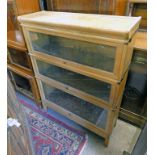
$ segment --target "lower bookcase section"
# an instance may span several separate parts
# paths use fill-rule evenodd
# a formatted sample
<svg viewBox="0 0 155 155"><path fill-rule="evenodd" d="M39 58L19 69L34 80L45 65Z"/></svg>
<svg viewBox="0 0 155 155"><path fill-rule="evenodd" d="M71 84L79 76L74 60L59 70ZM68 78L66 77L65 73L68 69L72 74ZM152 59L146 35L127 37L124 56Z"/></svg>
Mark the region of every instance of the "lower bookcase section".
<svg viewBox="0 0 155 155"><path fill-rule="evenodd" d="M41 93L42 102L43 106L45 109L50 108L55 111L61 114L93 132L100 136L104 138L104 146L108 146L110 136L112 132L114 126L115 126L118 114L118 112L114 110L100 107L92 103L90 103L80 98L75 95L71 95L70 92L64 91L57 88L51 83L44 81L44 79L37 78L37 82Z"/></svg>
<svg viewBox="0 0 155 155"><path fill-rule="evenodd" d="M106 128L107 119L108 115L108 111L107 110L96 106L92 104L74 96L60 90L46 84L42 82L43 90L45 97L48 101L50 101L55 104L56 104L66 110L80 117L85 120L90 122L94 124L98 127L104 129Z"/></svg>

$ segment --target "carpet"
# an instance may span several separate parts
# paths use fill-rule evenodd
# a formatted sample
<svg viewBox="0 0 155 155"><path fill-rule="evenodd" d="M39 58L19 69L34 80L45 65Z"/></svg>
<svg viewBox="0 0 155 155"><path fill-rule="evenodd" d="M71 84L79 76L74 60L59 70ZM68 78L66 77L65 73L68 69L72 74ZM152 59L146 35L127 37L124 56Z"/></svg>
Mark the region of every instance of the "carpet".
<svg viewBox="0 0 155 155"><path fill-rule="evenodd" d="M87 137L85 133L71 127L50 115L48 113L41 109L28 104L23 100L19 99L23 106L24 114L26 119L27 127L28 125L29 137L31 142L32 148L34 155L79 155L82 151L87 141Z"/></svg>

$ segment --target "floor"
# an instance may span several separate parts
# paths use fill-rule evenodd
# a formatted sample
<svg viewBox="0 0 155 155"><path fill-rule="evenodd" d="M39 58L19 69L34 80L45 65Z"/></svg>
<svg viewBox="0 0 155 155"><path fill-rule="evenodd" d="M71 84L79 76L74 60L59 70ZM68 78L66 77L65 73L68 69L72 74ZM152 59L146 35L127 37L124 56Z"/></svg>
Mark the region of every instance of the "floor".
<svg viewBox="0 0 155 155"><path fill-rule="evenodd" d="M81 154L82 155L123 155L123 151L131 152L139 136L141 130L138 128L132 125L120 120L118 120L116 126L113 131L111 136L110 139L108 147L106 147L103 145L103 141L104 139L90 131L80 126L72 121L61 115L50 109L48 109L48 113L59 119L64 122L73 127L83 131L87 134L88 138L88 141L83 150ZM33 101L18 93L17 92L17 96L25 100L32 105L35 106L34 102Z"/></svg>
<svg viewBox="0 0 155 155"><path fill-rule="evenodd" d="M81 155L123 155L123 151L131 152L133 148L135 143L136 143L137 139L139 136L141 130L138 128L123 121L119 120L118 119L116 126L113 131L111 136L110 139L108 147L104 147L103 143L103 139L100 137L96 135L91 132L87 131L88 137L88 142Z"/></svg>

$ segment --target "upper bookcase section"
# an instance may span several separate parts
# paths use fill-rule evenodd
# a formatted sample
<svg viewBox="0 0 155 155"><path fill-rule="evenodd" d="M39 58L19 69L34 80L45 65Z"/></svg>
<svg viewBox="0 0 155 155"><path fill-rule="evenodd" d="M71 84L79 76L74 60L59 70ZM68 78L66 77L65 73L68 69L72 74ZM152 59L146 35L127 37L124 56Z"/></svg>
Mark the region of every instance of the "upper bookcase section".
<svg viewBox="0 0 155 155"><path fill-rule="evenodd" d="M92 14L72 13L64 12L44 11L40 11L42 12L38 12L30 14L19 16L18 18L23 27L31 27L45 29L45 28L50 29L64 30L67 31L74 33L79 33L92 35L103 38L107 40L114 40L118 42L126 42L126 43L131 39L133 35L136 31L138 29L141 18L142 17L134 17L120 16L104 15Z"/></svg>

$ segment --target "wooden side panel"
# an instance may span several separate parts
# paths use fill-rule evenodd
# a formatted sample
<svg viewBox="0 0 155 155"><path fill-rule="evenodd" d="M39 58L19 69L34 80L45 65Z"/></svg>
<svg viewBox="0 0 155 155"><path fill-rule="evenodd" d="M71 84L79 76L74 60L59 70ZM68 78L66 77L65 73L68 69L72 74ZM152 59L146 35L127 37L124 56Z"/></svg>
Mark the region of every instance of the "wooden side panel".
<svg viewBox="0 0 155 155"><path fill-rule="evenodd" d="M87 13L98 13L99 9L100 0L94 0L96 1L92 0L47 0L47 2L48 10L61 11L68 12L72 12Z"/></svg>
<svg viewBox="0 0 155 155"><path fill-rule="evenodd" d="M40 0L16 0L16 6L18 11L18 15L28 14L29 13L36 12L40 10L39 1Z"/></svg>
<svg viewBox="0 0 155 155"><path fill-rule="evenodd" d="M14 135L9 136L9 139L7 141L7 154L10 155L15 155L20 154L21 155L25 155L25 154L20 147L20 146L16 140L15 139ZM11 132L10 134L12 134Z"/></svg>
<svg viewBox="0 0 155 155"><path fill-rule="evenodd" d="M116 5L115 0L100 0L99 13L104 14L108 14L112 15L115 14L115 3Z"/></svg>
<svg viewBox="0 0 155 155"><path fill-rule="evenodd" d="M128 0L114 0L116 1L115 4L115 15L123 15L121 16L125 15L127 6Z"/></svg>
<svg viewBox="0 0 155 155"><path fill-rule="evenodd" d="M20 27L17 21L18 11L16 6L15 1L10 1L12 2L8 2L7 5L7 39L8 45L11 45L15 47L18 46L22 48L25 48L24 40L22 34L20 30Z"/></svg>
<svg viewBox="0 0 155 155"><path fill-rule="evenodd" d="M7 30L8 30L12 31L14 28L14 27L11 17L11 12L8 11L7 14Z"/></svg>
<svg viewBox="0 0 155 155"><path fill-rule="evenodd" d="M40 10L39 1L40 0L13 0L11 1L7 1L7 7L8 5L7 12L7 38L8 46L12 46L14 48L21 48L22 50L26 50L26 47L22 32L21 27L18 22L17 20L17 16L25 14L30 13L36 12Z"/></svg>
<svg viewBox="0 0 155 155"><path fill-rule="evenodd" d="M124 15L125 13L126 6L127 2L127 0L46 0L47 2L47 4L48 10L59 11L71 12L86 13L104 14L111 14Z"/></svg>
<svg viewBox="0 0 155 155"><path fill-rule="evenodd" d="M147 29L147 1L143 0L137 1L133 0L129 0L127 7L126 15L131 16L136 16L134 17L140 16L142 17L139 29L144 30L142 31L146 31Z"/></svg>
<svg viewBox="0 0 155 155"><path fill-rule="evenodd" d="M135 39L134 43L133 47L134 45L134 49L138 49L142 51L143 53L144 51L147 52L147 32L137 32L134 37L134 41Z"/></svg>
<svg viewBox="0 0 155 155"><path fill-rule="evenodd" d="M31 148L29 144L27 129L25 128L25 124L22 106L21 106L17 100L15 92L9 77L8 76L7 85L7 93L8 103L7 101L8 109L8 117L11 117L17 119L21 124L22 125L18 128L14 126L13 127L9 127L7 132L8 132L7 138L8 142L8 146L7 151L8 149L8 155L18 155L16 154L25 155L31 155Z"/></svg>
<svg viewBox="0 0 155 155"><path fill-rule="evenodd" d="M141 16L142 18L140 26L141 29L147 29L147 3L134 3L133 8L132 16Z"/></svg>

